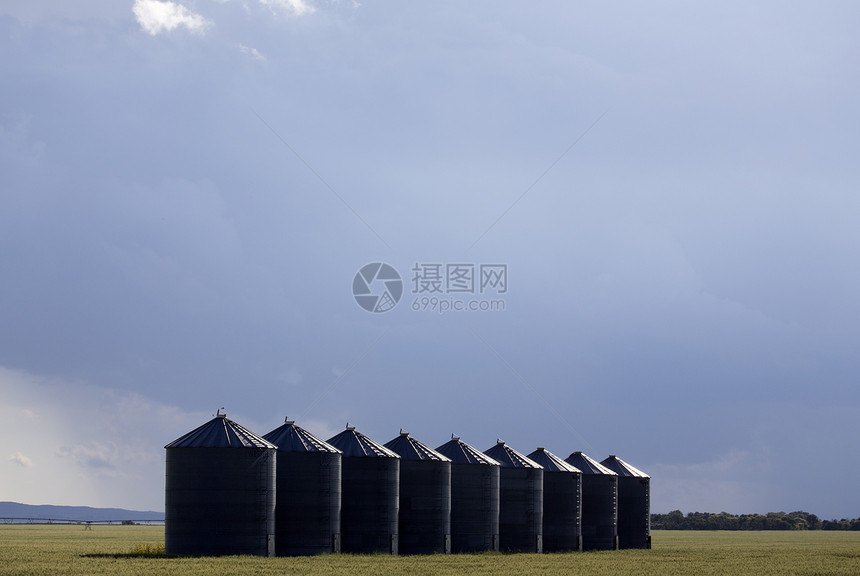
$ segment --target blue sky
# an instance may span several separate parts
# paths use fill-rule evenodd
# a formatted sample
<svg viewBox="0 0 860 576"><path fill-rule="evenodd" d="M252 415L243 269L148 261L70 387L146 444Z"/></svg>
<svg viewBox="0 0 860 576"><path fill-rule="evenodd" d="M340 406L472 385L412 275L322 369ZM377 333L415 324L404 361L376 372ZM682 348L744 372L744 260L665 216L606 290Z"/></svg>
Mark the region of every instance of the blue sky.
<svg viewBox="0 0 860 576"><path fill-rule="evenodd" d="M31 2L11 0L0 6L0 411L9 431L0 441L0 499L26 502L162 509L165 444L207 420L218 409L262 435L288 416L325 440L349 422L382 443L404 429L433 447L455 434L482 450L501 438L525 454L542 445L561 456L580 449L599 460L613 453L652 475L653 510L756 512L803 509L827 517L860 517L860 455L854 423L860 420L860 304L858 155L860 46L854 29L860 10L854 3L582 3L444 2L422 3L285 0ZM506 293L442 293L446 299L501 300L504 311L414 311L426 294L412 292L414 265L506 265ZM404 293L394 310L373 314L359 307L351 294L356 271L371 262L388 262L402 276Z"/></svg>

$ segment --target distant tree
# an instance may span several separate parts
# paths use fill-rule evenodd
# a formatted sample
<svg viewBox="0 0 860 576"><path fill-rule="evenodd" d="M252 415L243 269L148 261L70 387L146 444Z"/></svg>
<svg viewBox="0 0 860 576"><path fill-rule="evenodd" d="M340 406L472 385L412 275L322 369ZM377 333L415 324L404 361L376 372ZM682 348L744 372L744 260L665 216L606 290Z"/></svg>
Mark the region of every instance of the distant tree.
<svg viewBox="0 0 860 576"><path fill-rule="evenodd" d="M795 529L801 529L816 530L820 529L821 520L814 514L808 513L801 511L796 511L789 513L789 516L795 519ZM805 528L800 526L805 525Z"/></svg>
<svg viewBox="0 0 860 576"><path fill-rule="evenodd" d="M666 514L652 514L652 528L674 530L860 530L860 519L822 520L816 515L802 511L796 511L789 513L781 512L772 512L765 514L749 514L735 515L724 512L718 514L703 512L689 512L686 516L679 510L674 510Z"/></svg>
<svg viewBox="0 0 860 576"><path fill-rule="evenodd" d="M809 527L805 519L801 518L794 518L793 530L809 530Z"/></svg>
<svg viewBox="0 0 860 576"><path fill-rule="evenodd" d="M684 520L684 516L680 510L673 510L664 516L663 523L665 529L676 530L683 529Z"/></svg>
<svg viewBox="0 0 860 576"><path fill-rule="evenodd" d="M763 529L768 530L791 530L794 528L794 524L784 512L770 512L765 515L763 522Z"/></svg>
<svg viewBox="0 0 860 576"><path fill-rule="evenodd" d="M840 520L828 520L822 521L822 530L849 530L851 526L851 522L846 519L842 519Z"/></svg>

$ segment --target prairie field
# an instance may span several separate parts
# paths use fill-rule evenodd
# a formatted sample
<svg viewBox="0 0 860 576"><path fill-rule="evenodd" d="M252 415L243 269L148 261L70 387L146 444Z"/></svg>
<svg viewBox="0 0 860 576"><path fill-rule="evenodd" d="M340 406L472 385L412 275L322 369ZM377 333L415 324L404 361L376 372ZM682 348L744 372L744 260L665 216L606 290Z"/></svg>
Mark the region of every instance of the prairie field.
<svg viewBox="0 0 860 576"><path fill-rule="evenodd" d="M147 556L145 552L163 544L164 532L161 526L94 526L89 531L80 526L56 525L2 525L0 529L0 575L96 575L101 576L151 574L178 575L276 575L327 576L446 575L453 576L502 575L519 576L531 574L554 575L699 575L860 575L860 532L788 531L755 532L657 531L653 532L653 549L540 555L487 553L470 555L393 557L381 555L343 555L302 558L264 558L243 556L174 558L161 556Z"/></svg>

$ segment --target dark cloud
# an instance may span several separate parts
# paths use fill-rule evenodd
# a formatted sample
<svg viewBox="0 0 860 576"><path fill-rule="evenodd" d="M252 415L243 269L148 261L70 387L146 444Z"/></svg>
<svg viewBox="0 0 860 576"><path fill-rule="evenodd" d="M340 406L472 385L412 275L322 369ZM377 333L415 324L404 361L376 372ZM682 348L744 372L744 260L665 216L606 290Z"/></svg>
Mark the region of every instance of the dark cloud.
<svg viewBox="0 0 860 576"><path fill-rule="evenodd" d="M857 51L848 3L823 8L628 6L610 11L559 5L532 12L493 5L315 5L317 11L285 17L254 3L246 14L236 2L193 6L212 25L204 34L143 32L130 10L124 19L50 18L8 10L0 23L0 74L8 79L0 122L0 267L0 365L151 398L191 413L225 406L265 428L300 415L334 431L348 420L382 442L402 426L430 445L456 432L480 448L500 436L521 451L542 445L559 454L582 448L600 458L612 452L655 475L655 504L677 502L658 488L691 482L688 501L744 513L743 507L807 508L826 516L856 516L859 503L822 492L812 499L790 463L795 445L783 420L807 408L814 417L802 428L830 453L851 453L849 422L832 407L857 408L858 288L856 215ZM352 278L361 266L382 260L397 268L409 288L415 262L507 263L511 280L504 313L415 313L411 291L391 313L369 315L352 300ZM122 447L80 440L60 453L86 466L120 470ZM727 479L748 467L748 485ZM848 466L844 477L857 481L860 468Z"/></svg>

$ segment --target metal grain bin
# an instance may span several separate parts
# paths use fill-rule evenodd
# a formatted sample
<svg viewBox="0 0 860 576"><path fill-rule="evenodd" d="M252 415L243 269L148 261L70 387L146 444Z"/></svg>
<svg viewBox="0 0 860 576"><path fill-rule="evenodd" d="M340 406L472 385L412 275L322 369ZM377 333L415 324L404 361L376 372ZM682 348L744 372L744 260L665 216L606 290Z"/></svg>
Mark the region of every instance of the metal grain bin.
<svg viewBox="0 0 860 576"><path fill-rule="evenodd" d="M452 440L435 449L451 460L451 527L452 553L467 553L492 550L499 551L499 512L500 464L452 435Z"/></svg>
<svg viewBox="0 0 860 576"><path fill-rule="evenodd" d="M543 516L544 472L542 466L508 446L504 442L499 440L496 445L483 452L500 463L500 502L499 541L501 550L509 552L542 553Z"/></svg>
<svg viewBox="0 0 860 576"><path fill-rule="evenodd" d="M277 502L275 510L276 536L276 556L291 556L335 553L340 551L341 478L341 451L317 438L287 418L284 424L262 437L277 447Z"/></svg>
<svg viewBox="0 0 860 576"><path fill-rule="evenodd" d="M646 474L613 455L611 455L600 463L618 475L618 535L620 548L651 548L650 519L650 477Z"/></svg>
<svg viewBox="0 0 860 576"><path fill-rule="evenodd" d="M582 471L582 532L583 550L618 550L617 523L617 483L618 477L615 473L581 452L574 452L565 461Z"/></svg>
<svg viewBox="0 0 860 576"><path fill-rule="evenodd" d="M276 447L218 412L215 418L166 446L165 537L165 551L169 554L192 555L248 555L273 556L275 551Z"/></svg>
<svg viewBox="0 0 860 576"><path fill-rule="evenodd" d="M543 551L550 552L582 551L581 523L581 497L582 475L581 471L542 447L527 456L544 467Z"/></svg>
<svg viewBox="0 0 860 576"><path fill-rule="evenodd" d="M345 430L327 441L342 452L341 551L351 553L377 553L398 554L398 522L400 459L398 455L360 433L348 425Z"/></svg>
<svg viewBox="0 0 860 576"><path fill-rule="evenodd" d="M400 554L430 554L434 553L451 554L451 460L411 437L407 432L401 431L400 435L384 445L400 456L400 493L398 541Z"/></svg>

